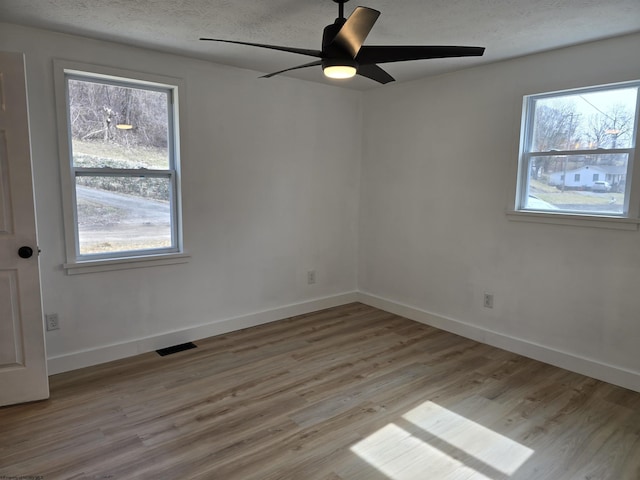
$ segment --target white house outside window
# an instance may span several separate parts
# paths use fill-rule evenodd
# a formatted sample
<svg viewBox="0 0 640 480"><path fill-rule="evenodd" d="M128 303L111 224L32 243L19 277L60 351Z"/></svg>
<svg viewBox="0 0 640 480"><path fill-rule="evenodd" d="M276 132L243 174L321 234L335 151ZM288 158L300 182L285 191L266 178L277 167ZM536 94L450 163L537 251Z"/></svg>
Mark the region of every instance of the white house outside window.
<svg viewBox="0 0 640 480"><path fill-rule="evenodd" d="M67 203L65 213L68 262L67 267L88 262L131 261L175 255L181 253L177 115L177 86L69 69L62 69L60 82L64 87L64 118L63 129L67 148L61 148L63 175L70 181L62 182Z"/></svg>
<svg viewBox="0 0 640 480"><path fill-rule="evenodd" d="M631 178L637 137L640 81L528 96L524 100L523 122L516 207L516 211L603 217L638 218L638 185L634 185Z"/></svg>

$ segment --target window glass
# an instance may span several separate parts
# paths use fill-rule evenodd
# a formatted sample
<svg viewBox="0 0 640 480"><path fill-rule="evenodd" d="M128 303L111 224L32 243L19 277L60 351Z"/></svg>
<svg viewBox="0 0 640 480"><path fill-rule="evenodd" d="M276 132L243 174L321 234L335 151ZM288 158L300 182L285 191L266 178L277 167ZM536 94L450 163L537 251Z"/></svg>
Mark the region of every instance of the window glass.
<svg viewBox="0 0 640 480"><path fill-rule="evenodd" d="M67 88L68 126L70 134L71 170L74 184L75 238L77 258L115 258L136 255L178 251L177 239L176 172L173 148L173 121L172 90L165 87L144 85L119 79L115 80L76 75L67 75Z"/></svg>
<svg viewBox="0 0 640 480"><path fill-rule="evenodd" d="M608 148L627 148L632 145L635 126L635 109L638 87L632 88L613 88L602 91L554 95L547 98L533 99L534 117L532 151L537 152L556 150L570 150Z"/></svg>
<svg viewBox="0 0 640 480"><path fill-rule="evenodd" d="M520 184L517 209L563 213L615 216L627 216L629 202L631 162L633 158L637 125L637 109L639 81L624 86L596 87L553 94L534 95L525 98L525 112L523 116L525 137L522 142Z"/></svg>
<svg viewBox="0 0 640 480"><path fill-rule="evenodd" d="M86 168L96 167L166 169L170 168L169 141L169 117L168 92L126 87L77 79L68 79L68 95L71 138L74 166Z"/></svg>
<svg viewBox="0 0 640 480"><path fill-rule="evenodd" d="M76 195L79 251L80 255L99 254L161 248L171 248L172 238L170 199L170 182L168 178L157 177L79 176L76 179Z"/></svg>

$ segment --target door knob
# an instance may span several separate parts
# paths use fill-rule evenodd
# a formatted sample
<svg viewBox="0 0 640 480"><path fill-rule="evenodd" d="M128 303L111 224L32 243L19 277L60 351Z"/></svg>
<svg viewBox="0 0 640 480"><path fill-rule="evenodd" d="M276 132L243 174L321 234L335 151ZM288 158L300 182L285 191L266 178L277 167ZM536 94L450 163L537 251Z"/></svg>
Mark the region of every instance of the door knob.
<svg viewBox="0 0 640 480"><path fill-rule="evenodd" d="M29 258L33 255L33 250L31 247L27 246L23 246L19 248L18 253L19 256L24 259Z"/></svg>

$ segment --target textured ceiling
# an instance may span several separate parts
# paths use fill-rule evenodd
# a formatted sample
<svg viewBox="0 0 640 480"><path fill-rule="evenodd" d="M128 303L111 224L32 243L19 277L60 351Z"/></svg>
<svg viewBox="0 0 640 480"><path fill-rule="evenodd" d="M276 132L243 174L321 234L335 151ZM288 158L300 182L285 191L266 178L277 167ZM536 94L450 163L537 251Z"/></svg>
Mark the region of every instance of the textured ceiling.
<svg viewBox="0 0 640 480"><path fill-rule="evenodd" d="M249 47L198 41L201 36L314 49L320 49L322 29L337 17L337 4L329 0L7 0L0 0L0 21L42 28L160 50L267 73L313 61L309 57ZM380 10L382 14L366 41L366 45L399 45L408 44L485 46L485 56L477 58L439 59L389 64L383 67L400 82L411 80L480 64L609 37L640 31L640 0L363 0L347 3L344 10L347 16L358 4ZM318 66L285 74L290 76L325 83L333 82L324 78ZM339 83L350 88L365 89L379 86L368 79L357 78Z"/></svg>

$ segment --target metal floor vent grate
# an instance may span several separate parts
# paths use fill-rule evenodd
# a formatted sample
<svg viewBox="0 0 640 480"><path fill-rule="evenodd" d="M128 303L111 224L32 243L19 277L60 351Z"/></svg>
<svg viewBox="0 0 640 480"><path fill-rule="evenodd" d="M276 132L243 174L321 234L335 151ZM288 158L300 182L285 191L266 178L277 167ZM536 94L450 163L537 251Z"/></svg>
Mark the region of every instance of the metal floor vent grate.
<svg viewBox="0 0 640 480"><path fill-rule="evenodd" d="M165 356L198 347L193 343L189 342L187 343L181 344L157 350L155 351L161 356Z"/></svg>

